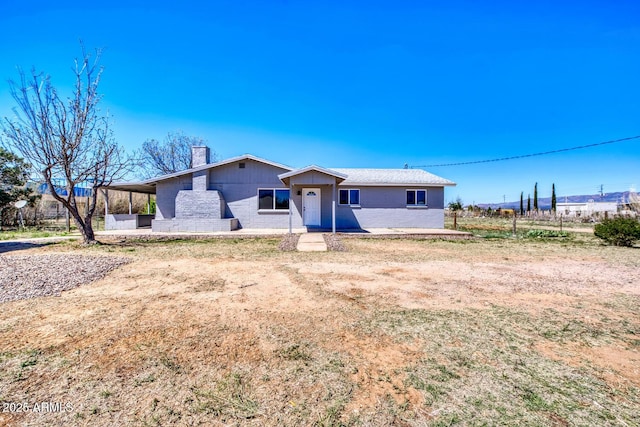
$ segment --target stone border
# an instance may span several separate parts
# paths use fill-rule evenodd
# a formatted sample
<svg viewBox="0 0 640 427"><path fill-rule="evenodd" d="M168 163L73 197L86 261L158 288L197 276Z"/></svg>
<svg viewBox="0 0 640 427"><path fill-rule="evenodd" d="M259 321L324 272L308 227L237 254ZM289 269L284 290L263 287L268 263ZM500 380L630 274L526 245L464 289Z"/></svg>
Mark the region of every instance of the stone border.
<svg viewBox="0 0 640 427"><path fill-rule="evenodd" d="M347 248L342 241L340 236L337 234L325 234L323 235L328 251L346 252Z"/></svg>

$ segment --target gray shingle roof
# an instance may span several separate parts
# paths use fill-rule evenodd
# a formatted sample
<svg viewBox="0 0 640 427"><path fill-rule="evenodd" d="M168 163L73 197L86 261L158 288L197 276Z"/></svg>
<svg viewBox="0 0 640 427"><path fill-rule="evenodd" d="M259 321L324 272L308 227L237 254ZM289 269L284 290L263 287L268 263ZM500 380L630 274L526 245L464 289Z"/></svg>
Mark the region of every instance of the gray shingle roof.
<svg viewBox="0 0 640 427"><path fill-rule="evenodd" d="M341 185L351 185L435 185L452 186L457 185L453 182L420 169L372 169L350 168L329 168L348 177Z"/></svg>
<svg viewBox="0 0 640 427"><path fill-rule="evenodd" d="M348 177L339 184L343 186L377 186L416 186L420 185L455 186L453 182L420 169L383 169L361 168L322 168L314 165L301 169L296 169L251 155L245 155L205 165L190 169L137 182L130 182L114 183L106 187L116 190L130 191L155 194L156 183L164 180L223 165L242 160L253 160L271 165L286 171L282 175L286 177L308 170L317 170L336 173Z"/></svg>

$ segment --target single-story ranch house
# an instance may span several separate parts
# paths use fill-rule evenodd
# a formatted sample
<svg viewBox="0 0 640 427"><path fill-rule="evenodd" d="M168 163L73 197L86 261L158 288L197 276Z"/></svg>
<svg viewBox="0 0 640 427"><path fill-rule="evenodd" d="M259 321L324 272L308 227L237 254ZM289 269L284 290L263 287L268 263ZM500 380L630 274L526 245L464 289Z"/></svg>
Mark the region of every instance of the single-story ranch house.
<svg viewBox="0 0 640 427"><path fill-rule="evenodd" d="M105 187L106 229L130 229L151 226L154 232L205 232L268 228L275 229L312 228L336 230L378 228L444 228L444 187L456 185L452 182L419 169L331 169L313 165L297 169L250 155L245 155L209 164L209 147L192 147L192 168L139 182L115 183ZM108 215L108 189L151 194L156 194L156 215Z"/></svg>

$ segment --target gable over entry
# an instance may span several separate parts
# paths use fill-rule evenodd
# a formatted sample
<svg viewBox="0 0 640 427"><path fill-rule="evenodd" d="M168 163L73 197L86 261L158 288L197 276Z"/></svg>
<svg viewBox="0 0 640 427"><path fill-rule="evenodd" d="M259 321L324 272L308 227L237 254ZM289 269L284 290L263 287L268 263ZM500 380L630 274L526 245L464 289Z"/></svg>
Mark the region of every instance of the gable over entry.
<svg viewBox="0 0 640 427"><path fill-rule="evenodd" d="M322 194L327 192L322 192L322 187L328 187L331 198L331 224L332 232L335 233L336 229L336 201L337 185L344 181L347 177L346 175L332 170L320 167L315 165L311 165L301 169L294 170L278 175L278 177L285 185L289 187L290 203L293 192L299 192L302 196L302 207L303 225L308 226L321 226L323 214L322 209ZM289 216L289 233L292 233L292 212L290 209Z"/></svg>

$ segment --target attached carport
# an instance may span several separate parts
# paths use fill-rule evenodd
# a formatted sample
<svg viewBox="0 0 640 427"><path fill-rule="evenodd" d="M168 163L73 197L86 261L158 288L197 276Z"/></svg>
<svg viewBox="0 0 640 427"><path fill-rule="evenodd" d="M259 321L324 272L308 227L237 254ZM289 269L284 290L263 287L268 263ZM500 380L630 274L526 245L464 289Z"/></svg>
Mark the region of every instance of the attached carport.
<svg viewBox="0 0 640 427"><path fill-rule="evenodd" d="M155 214L151 214L149 210L150 209L151 195L156 193L156 187L155 182L135 182L133 183L113 183L102 187L102 190L105 202L105 230L121 230L143 228L151 227ZM128 214L109 214L109 190L128 192ZM147 194L147 214L138 214L132 212L133 200L133 193Z"/></svg>

